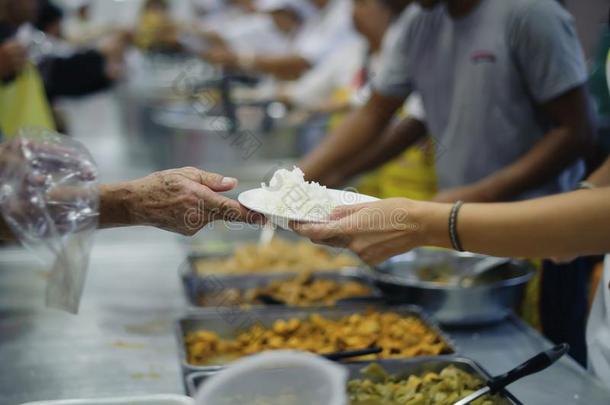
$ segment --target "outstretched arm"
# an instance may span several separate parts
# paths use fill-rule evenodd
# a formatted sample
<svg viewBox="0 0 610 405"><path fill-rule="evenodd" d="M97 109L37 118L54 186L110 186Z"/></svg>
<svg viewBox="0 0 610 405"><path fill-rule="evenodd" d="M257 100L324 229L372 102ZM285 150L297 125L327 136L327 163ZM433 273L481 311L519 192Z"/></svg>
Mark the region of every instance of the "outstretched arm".
<svg viewBox="0 0 610 405"><path fill-rule="evenodd" d="M352 177L368 171L373 170L396 157L419 140L426 136L427 132L425 123L417 119L409 117L386 129L386 130L379 140L355 156L336 168L335 176L326 185L331 187L340 185L347 181Z"/></svg>
<svg viewBox="0 0 610 405"><path fill-rule="evenodd" d="M588 152L594 138L594 127L589 107L585 88L580 86L547 103L543 106L548 115L558 125L549 132L527 153L512 164L488 176L474 184L440 193L435 201L444 202L453 202L459 200L477 202L486 202L507 201L520 194L535 188L557 176L564 170Z"/></svg>
<svg viewBox="0 0 610 405"><path fill-rule="evenodd" d="M153 226L162 229L186 235L193 235L210 222L221 219L229 221L252 222L262 222L262 217L246 209L236 201L219 194L232 189L237 185L237 180L214 173L206 172L196 168L188 167L154 173L144 178L100 187L100 209L99 226L103 228L139 225Z"/></svg>
<svg viewBox="0 0 610 405"><path fill-rule="evenodd" d="M328 135L317 148L303 159L299 164L308 179L317 181L326 184L326 177L332 175L336 169L355 156L361 153L367 148L372 146L374 141L385 129L396 111L402 104L404 100L400 98L388 97L374 92L368 102L362 107L351 113L341 124L338 128Z"/></svg>
<svg viewBox="0 0 610 405"><path fill-rule="evenodd" d="M224 196L220 193L234 188L237 184L237 180L217 174L207 172L194 168L183 168L158 172L137 180L100 186L99 228L146 225L186 235L193 235L210 222L220 220L262 223L262 216L247 210L237 202ZM14 235L0 214L0 240L14 240ZM67 190L58 190L65 199Z"/></svg>
<svg viewBox="0 0 610 405"><path fill-rule="evenodd" d="M499 256L520 257L567 257L606 253L610 251L610 186L588 190L584 190L538 199L513 203L479 203L465 204L460 211L457 220L457 231L464 249L475 252ZM452 247L448 227L451 204L410 201L406 199L389 199L369 204L340 207L333 212L334 221L326 224L294 224L295 230L316 242L349 247L367 262L373 264L420 246ZM610 185L610 160L591 177L601 185Z"/></svg>

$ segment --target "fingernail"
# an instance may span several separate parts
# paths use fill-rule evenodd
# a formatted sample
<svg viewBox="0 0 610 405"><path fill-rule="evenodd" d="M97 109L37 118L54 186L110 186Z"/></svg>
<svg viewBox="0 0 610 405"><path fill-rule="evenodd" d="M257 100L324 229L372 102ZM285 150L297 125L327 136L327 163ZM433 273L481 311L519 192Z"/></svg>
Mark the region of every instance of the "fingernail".
<svg viewBox="0 0 610 405"><path fill-rule="evenodd" d="M224 177L221 182L221 186L229 186L234 185L237 181L237 179L232 177Z"/></svg>

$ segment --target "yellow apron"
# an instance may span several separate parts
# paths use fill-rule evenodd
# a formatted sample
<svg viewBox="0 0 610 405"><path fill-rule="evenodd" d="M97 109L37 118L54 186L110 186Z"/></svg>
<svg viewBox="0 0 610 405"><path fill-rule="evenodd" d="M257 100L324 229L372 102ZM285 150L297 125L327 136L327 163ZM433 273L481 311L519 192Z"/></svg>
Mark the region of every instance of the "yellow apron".
<svg viewBox="0 0 610 405"><path fill-rule="evenodd" d="M365 175L357 187L360 192L382 198L404 197L417 200L430 200L437 192L437 181L434 163L434 154L427 140L407 149L401 155L369 174Z"/></svg>
<svg viewBox="0 0 610 405"><path fill-rule="evenodd" d="M15 80L9 83L4 83L0 82L0 129L5 137L9 139L17 134L18 130L24 127L37 127L51 130L55 130L55 126L51 110L46 96L41 78L36 68L32 65L28 64Z"/></svg>
<svg viewBox="0 0 610 405"><path fill-rule="evenodd" d="M433 145L428 137L423 141L417 143L406 150L399 156L363 178L357 188L360 192L382 198L403 197L416 200L431 200L437 192L437 179L435 167L435 155ZM400 114L400 118L405 118L409 115L403 110Z"/></svg>

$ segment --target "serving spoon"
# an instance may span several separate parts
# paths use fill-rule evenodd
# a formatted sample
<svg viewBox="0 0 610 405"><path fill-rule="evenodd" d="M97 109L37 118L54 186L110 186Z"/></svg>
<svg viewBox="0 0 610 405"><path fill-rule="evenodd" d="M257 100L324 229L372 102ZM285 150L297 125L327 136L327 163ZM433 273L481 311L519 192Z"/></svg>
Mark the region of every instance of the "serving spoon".
<svg viewBox="0 0 610 405"><path fill-rule="evenodd" d="M540 353L505 374L491 378L485 386L472 394L457 402L453 405L466 405L479 398L489 393L493 394L499 392L509 385L520 379L539 372L554 364L558 360L569 350L569 344L563 343L548 350Z"/></svg>
<svg viewBox="0 0 610 405"><path fill-rule="evenodd" d="M469 272L460 276L457 283L460 287L471 287L479 279L493 271L495 271L502 266L511 262L512 258L496 257L488 257L481 260L473 266L473 269Z"/></svg>

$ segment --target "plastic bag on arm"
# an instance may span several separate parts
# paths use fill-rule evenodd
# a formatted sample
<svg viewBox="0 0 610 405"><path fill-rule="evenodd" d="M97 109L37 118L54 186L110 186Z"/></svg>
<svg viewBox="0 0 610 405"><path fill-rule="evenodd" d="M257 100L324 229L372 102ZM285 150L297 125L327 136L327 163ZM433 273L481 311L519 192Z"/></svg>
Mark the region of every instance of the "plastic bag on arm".
<svg viewBox="0 0 610 405"><path fill-rule="evenodd" d="M0 211L15 237L35 252L50 272L46 290L46 306L77 313L86 275L94 232L97 227L99 211L99 192L96 166L90 153L78 142L68 137L44 129L28 129L20 131L19 135L3 146L0 152Z"/></svg>

